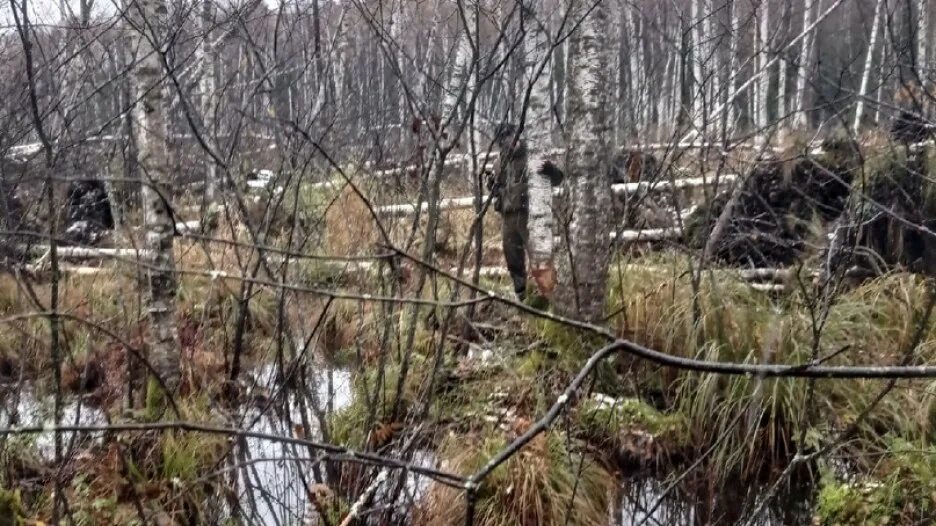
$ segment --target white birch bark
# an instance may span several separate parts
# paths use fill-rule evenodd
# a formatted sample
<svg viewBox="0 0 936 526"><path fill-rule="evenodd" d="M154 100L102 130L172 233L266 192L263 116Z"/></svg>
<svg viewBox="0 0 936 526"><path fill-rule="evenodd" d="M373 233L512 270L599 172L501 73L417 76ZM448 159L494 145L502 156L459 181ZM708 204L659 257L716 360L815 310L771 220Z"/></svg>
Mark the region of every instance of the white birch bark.
<svg viewBox="0 0 936 526"><path fill-rule="evenodd" d="M704 110L704 79L705 72L704 63L706 59L704 45L705 39L703 19L704 15L702 7L702 0L692 0L690 17L693 26L691 58L692 62L692 87L691 92L692 102L691 107L693 128L700 134L704 136L705 121Z"/></svg>
<svg viewBox="0 0 936 526"><path fill-rule="evenodd" d="M929 11L927 7L927 0L918 0L916 12L917 18L917 35L916 42L917 48L916 65L918 74L921 79L926 77L928 70L927 64L928 22Z"/></svg>
<svg viewBox="0 0 936 526"><path fill-rule="evenodd" d="M334 68L332 72L334 86L335 102L335 111L339 111L344 105L346 94L344 78L346 70L348 66L348 56L349 38L347 34L347 26L345 20L345 10L343 10L336 25L335 35L333 39L336 50L333 54L335 58Z"/></svg>
<svg viewBox="0 0 936 526"><path fill-rule="evenodd" d="M216 55L214 51L213 40L214 9L213 0L203 0L201 19L203 35L200 50L200 55L202 74L200 81L202 115L206 136L215 137L217 132L216 125L216 78L217 72ZM207 158L206 165L204 196L206 204L213 203L216 197L217 179L217 167L213 159Z"/></svg>
<svg viewBox="0 0 936 526"><path fill-rule="evenodd" d="M857 133L859 130L864 111L864 99L867 95L870 78L880 26L881 16L883 4L883 0L876 0L875 12L870 33L867 53L857 97L855 116L853 123L853 132Z"/></svg>
<svg viewBox="0 0 936 526"><path fill-rule="evenodd" d="M405 151L407 139L406 127L407 123L406 114L405 92L403 84L406 80L407 70L405 56L405 43L403 37L403 28L407 25L404 16L403 10L406 2L400 2L398 9L394 2L389 2L390 16L390 36L395 50L394 55L401 77L394 83L397 87L395 104L399 126L399 134L396 141L400 152Z"/></svg>
<svg viewBox="0 0 936 526"><path fill-rule="evenodd" d="M561 257L563 270L560 275L560 286L555 304L563 314L598 323L603 317L606 298L607 273L610 250L608 241L610 226L608 211L611 207L609 182L607 178L610 118L609 97L606 89L609 79L611 62L606 38L608 24L606 3L597 3L572 36L570 42L574 58L568 74L569 111L567 122L569 126L569 155L573 194L573 213L568 242L569 253Z"/></svg>
<svg viewBox="0 0 936 526"><path fill-rule="evenodd" d="M161 57L156 46L163 46L167 9L165 0L137 0L131 7L131 15L134 19L135 39L139 60L135 68L134 77L138 103L134 106L137 158L143 182L141 192L143 207L145 238L144 248L150 252L149 291L147 302L150 326L147 336L149 360L170 391L177 387L180 378L178 340L175 313L175 299L177 287L173 249L174 225L167 204L170 198L168 170L167 121Z"/></svg>
<svg viewBox="0 0 936 526"><path fill-rule="evenodd" d="M465 83L469 80L467 76L470 66L470 62L472 54L471 41L460 20L459 20L456 38L456 52L453 69L443 98L442 113L443 119L447 119L450 115L456 115L456 121L459 117L461 108L469 92ZM474 10L471 5L465 4L466 13L470 17Z"/></svg>
<svg viewBox="0 0 936 526"><path fill-rule="evenodd" d="M778 67L777 102L778 109L777 114L778 119L785 119L787 115L787 84L788 62L785 58L779 62ZM783 8L780 22L783 28L782 36L780 37L781 41L787 38L790 31L790 9L791 7L789 2L785 2Z"/></svg>
<svg viewBox="0 0 936 526"><path fill-rule="evenodd" d="M664 73L662 89L662 95L659 99L659 113L661 124L658 128L656 140L663 140L664 134L668 134L672 130L664 129L663 123L674 123L673 106L677 95L674 91L674 85L678 84L675 80L676 72L677 68L676 64L677 56L675 52L666 49L667 59L664 69Z"/></svg>
<svg viewBox="0 0 936 526"><path fill-rule="evenodd" d="M750 89L762 77L765 70L760 70L749 76L733 90L723 103L722 103L711 112L710 118L715 118L721 116L724 111L743 93ZM832 13L844 4L845 0L832 0L831 5L822 12L812 24L778 50L776 51L781 52L798 45L805 35L812 31L828 17ZM692 133L685 133L680 136L679 142L686 141L692 137ZM767 65L769 67L779 59L779 55L775 55Z"/></svg>
<svg viewBox="0 0 936 526"><path fill-rule="evenodd" d="M812 62L814 38L814 31L810 31L803 39L800 48L799 66L797 72L794 108L795 114L793 119L794 127L799 129L807 127L808 122L806 110L806 99L807 79L810 67ZM804 0L803 24L803 28L809 28L812 22L811 18L813 10L813 6L819 4L818 0Z"/></svg>
<svg viewBox="0 0 936 526"><path fill-rule="evenodd" d="M530 272L544 296L552 296L555 280L555 270L553 258L553 218L551 182L540 174L547 152L552 145L552 114L549 107L552 53L547 33L530 9L524 12L525 35L524 40L525 73L526 87L532 85L524 126L528 147L528 175L529 217L528 221L529 241L529 262Z"/></svg>
<svg viewBox="0 0 936 526"><path fill-rule="evenodd" d="M757 19L759 24L758 35L758 71L760 76L756 85L755 107L756 117L755 122L759 134L764 132L768 122L768 113L769 105L768 96L770 75L768 70L772 64L769 54L770 42L770 19L769 0L761 0L758 6Z"/></svg>
<svg viewBox="0 0 936 526"><path fill-rule="evenodd" d="M722 65L720 58L721 55L717 52L717 44L716 31L717 25L716 18L718 11L715 10L712 0L705 0L703 6L705 15L703 40L706 60L704 66L707 70L709 77L706 104L710 105L720 91L719 78L718 72L721 71Z"/></svg>
<svg viewBox="0 0 936 526"><path fill-rule="evenodd" d="M728 0L729 4L729 16L730 24L729 28L728 71L728 75L726 81L726 98L724 104L726 108L725 115L725 121L726 135L733 133L735 126L736 119L734 102L728 99L735 90L738 76L738 55L739 29L738 10L736 4L737 0Z"/></svg>

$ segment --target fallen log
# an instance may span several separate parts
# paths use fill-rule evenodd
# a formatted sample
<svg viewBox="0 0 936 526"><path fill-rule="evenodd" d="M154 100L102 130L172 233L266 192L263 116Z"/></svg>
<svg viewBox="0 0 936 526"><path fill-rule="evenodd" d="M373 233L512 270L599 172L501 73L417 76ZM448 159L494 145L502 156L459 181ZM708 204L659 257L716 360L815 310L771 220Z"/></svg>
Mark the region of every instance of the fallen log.
<svg viewBox="0 0 936 526"><path fill-rule="evenodd" d="M737 174L723 174L718 177L698 177L682 178L670 181L643 181L631 183L616 184L611 186L613 192L617 195L631 194L641 192L672 190L680 190L690 188L695 188L717 184L733 184L738 178ZM376 213L392 217L400 217L414 214L417 209L416 204L404 203L376 207ZM440 209L444 211L452 211L472 208L474 204L474 196L443 199L439 202ZM554 191L554 197L562 197L565 191L564 187L557 187ZM420 205L420 210L423 214L428 211L429 205L425 202ZM482 202L490 199L488 194L481 197Z"/></svg>
<svg viewBox="0 0 936 526"><path fill-rule="evenodd" d="M149 251L145 249L121 248L98 248L67 246L56 246L56 253L58 257L69 259L93 259L116 258L145 258L149 257ZM44 254L50 251L50 245L18 245L17 250L25 254Z"/></svg>

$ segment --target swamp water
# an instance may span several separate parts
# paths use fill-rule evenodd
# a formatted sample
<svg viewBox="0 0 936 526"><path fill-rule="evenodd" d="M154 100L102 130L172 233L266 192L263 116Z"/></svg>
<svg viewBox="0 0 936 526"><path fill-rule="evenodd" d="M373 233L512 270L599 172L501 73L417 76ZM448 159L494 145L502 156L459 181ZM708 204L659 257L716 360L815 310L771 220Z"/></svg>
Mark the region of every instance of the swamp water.
<svg viewBox="0 0 936 526"><path fill-rule="evenodd" d="M243 524L266 526L290 526L300 524L317 524L308 498L314 482L313 469L324 469L323 463L312 458L314 453L303 447L255 438L245 438L238 443L233 456L236 476L228 479L237 491L236 503L224 503L221 516L231 515L232 505L237 507ZM708 522L704 517L737 516L742 523L760 495L747 499L732 495L721 496L705 507L682 491L667 491L668 483L655 478L637 476L621 480L613 511L609 512L609 526L697 526ZM277 411L272 405L263 412L258 406L245 411L240 420L243 428L257 432L285 436L295 436L294 426L302 425L313 433L305 438L321 440L316 413L330 413L346 407L353 401L352 376L349 370L324 368L315 373L316 395L303 397L318 402L318 408L293 403L293 394L287 393L289 412ZM52 425L52 397L38 397L28 385L17 392L11 391L0 399L0 427ZM770 506L754 524L758 526L773 526L810 523L809 498L787 499L786 504ZM64 400L63 423L70 425L107 425L107 414L77 397ZM410 472L396 502L403 503L418 502L430 487L430 479ZM54 458L53 433L38 433L27 438L41 460L50 461ZM261 367L253 373L255 386L274 394L278 388L274 367ZM66 450L102 441L102 433L63 433L63 443ZM434 452L418 449L411 460L416 465L439 468Z"/></svg>

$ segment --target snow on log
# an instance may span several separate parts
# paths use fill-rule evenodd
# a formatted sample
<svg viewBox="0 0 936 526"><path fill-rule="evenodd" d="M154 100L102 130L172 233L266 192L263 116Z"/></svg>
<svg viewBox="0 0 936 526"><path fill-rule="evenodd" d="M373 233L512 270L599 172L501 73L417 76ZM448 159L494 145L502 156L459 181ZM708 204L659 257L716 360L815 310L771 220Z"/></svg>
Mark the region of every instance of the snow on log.
<svg viewBox="0 0 936 526"><path fill-rule="evenodd" d="M756 282L759 276L736 269L719 268L710 270L728 277L747 282L752 289L767 292L783 292L786 288L785 284L774 281L770 282ZM480 276L491 278L500 278L508 276L508 272L505 267L485 266L479 269ZM631 270L667 273L671 273L674 269L665 267L633 264L627 266ZM789 274L789 269L751 269L763 273L771 273L777 276L785 276ZM473 273L474 269L464 269L463 274L468 275ZM458 269L452 268L448 272L455 275Z"/></svg>
<svg viewBox="0 0 936 526"><path fill-rule="evenodd" d="M56 246L56 253L58 257L69 259L127 258L149 258L148 251L144 249L122 248L98 248L67 246ZM49 245L21 245L17 249L23 253L44 254L50 250Z"/></svg>
<svg viewBox="0 0 936 526"><path fill-rule="evenodd" d="M681 178L674 181L663 181L653 182L645 181L612 185L612 191L616 194L625 194L650 191L662 191L672 189L680 190L681 189L701 187L716 184L716 177L693 177L691 178ZM403 203L376 207L376 212L381 215L400 217L414 214L416 210L416 204ZM474 197L447 198L440 201L440 210L449 211L468 209L474 207ZM718 184L731 184L738 179L737 174L724 174L717 178ZM564 187L558 187L553 190L553 197L563 196ZM428 203L422 203L420 209L424 214L428 209ZM482 198L482 203L490 197L485 194Z"/></svg>
<svg viewBox="0 0 936 526"><path fill-rule="evenodd" d="M395 217L400 217L414 214L417 208L415 204L396 204L381 206L376 208L377 214ZM473 208L474 204L474 197L460 197L458 198L444 199L440 201L440 210L450 211ZM420 206L421 213L426 213L428 210L428 203L424 202ZM482 202L488 199L488 195L482 196Z"/></svg>
<svg viewBox="0 0 936 526"><path fill-rule="evenodd" d="M624 243L642 241L655 241L679 239L683 233L680 228L656 228L654 229L625 230L610 233L610 240L613 242Z"/></svg>
<svg viewBox="0 0 936 526"><path fill-rule="evenodd" d="M718 177L696 177L680 178L673 180L649 181L642 181L630 183L616 184L612 185L612 189L615 194L627 194L650 190L659 191L672 189L676 190L688 188L694 188L717 184L731 184L738 180L738 174L723 174Z"/></svg>

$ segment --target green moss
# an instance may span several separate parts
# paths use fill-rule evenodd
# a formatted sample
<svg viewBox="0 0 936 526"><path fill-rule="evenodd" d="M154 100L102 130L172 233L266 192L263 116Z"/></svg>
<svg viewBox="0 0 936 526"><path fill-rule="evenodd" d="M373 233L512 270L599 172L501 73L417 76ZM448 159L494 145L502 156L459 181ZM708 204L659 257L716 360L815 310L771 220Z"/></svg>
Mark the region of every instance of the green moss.
<svg viewBox="0 0 936 526"><path fill-rule="evenodd" d="M898 524L892 521L898 511L895 505L894 495L884 486L875 484L862 487L830 480L823 480L818 497L817 510L814 523L824 526L841 525Z"/></svg>
<svg viewBox="0 0 936 526"><path fill-rule="evenodd" d="M200 473L215 461L220 446L223 445L223 441L204 434L194 433L180 433L168 432L161 438L162 456L162 475L165 480L189 482L196 480Z"/></svg>
<svg viewBox="0 0 936 526"><path fill-rule="evenodd" d="M0 488L0 526L17 526L26 524L25 519L25 512L22 501L20 490L9 490Z"/></svg>
<svg viewBox="0 0 936 526"><path fill-rule="evenodd" d="M298 279L300 284L311 287L338 286L346 283L348 276L343 266L337 265L333 262L320 260L308 259L298 261Z"/></svg>
<svg viewBox="0 0 936 526"><path fill-rule="evenodd" d="M662 413L643 401L635 398L616 399L612 404L593 399L587 400L583 405L580 416L583 424L592 428L603 426L610 430L614 430L624 427L638 427L652 434L660 434L668 432L677 427L684 425L684 419L677 415L668 415Z"/></svg>
<svg viewBox="0 0 936 526"><path fill-rule="evenodd" d="M638 430L648 433L658 439L666 442L667 448L672 449L686 446L688 439L686 418L678 413L664 414L641 400L633 398L616 399L613 403L600 401L593 398L585 401L580 409L578 417L579 424L587 435L602 441L614 441L620 434L622 430Z"/></svg>
<svg viewBox="0 0 936 526"><path fill-rule="evenodd" d="M156 421L163 417L168 409L168 399L165 391L162 386L155 377L151 376L148 378L145 398L144 417L147 421Z"/></svg>

